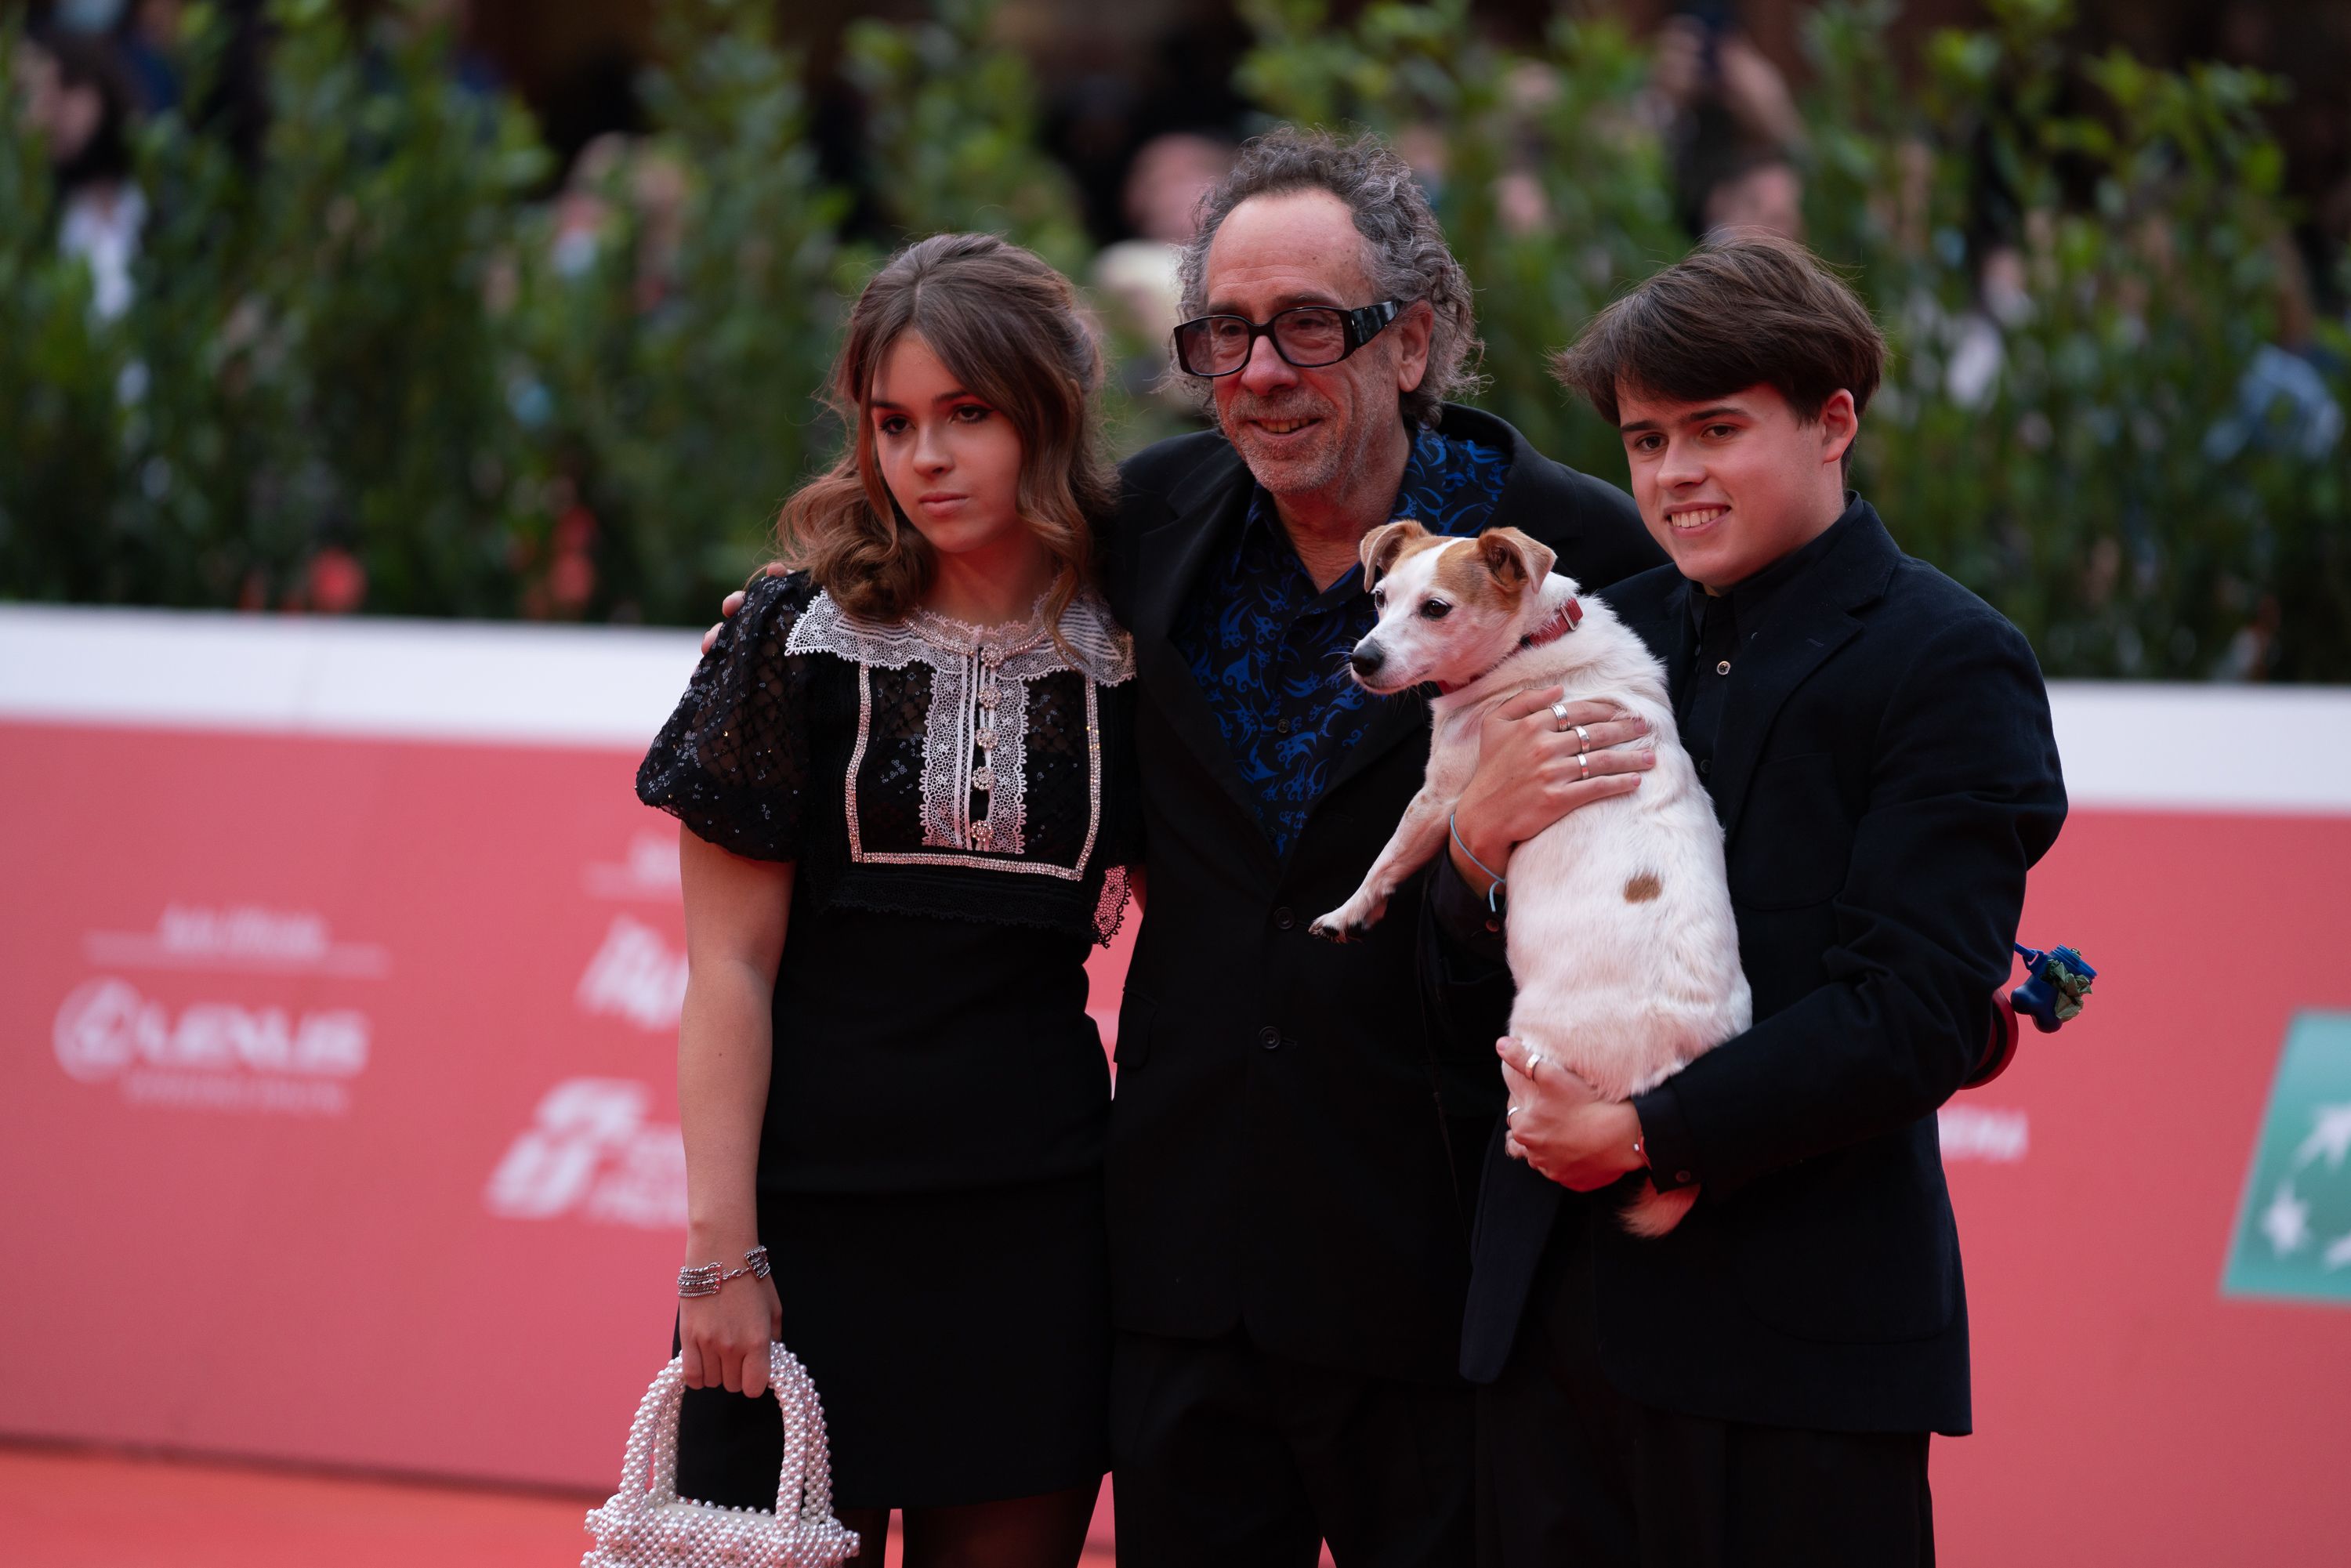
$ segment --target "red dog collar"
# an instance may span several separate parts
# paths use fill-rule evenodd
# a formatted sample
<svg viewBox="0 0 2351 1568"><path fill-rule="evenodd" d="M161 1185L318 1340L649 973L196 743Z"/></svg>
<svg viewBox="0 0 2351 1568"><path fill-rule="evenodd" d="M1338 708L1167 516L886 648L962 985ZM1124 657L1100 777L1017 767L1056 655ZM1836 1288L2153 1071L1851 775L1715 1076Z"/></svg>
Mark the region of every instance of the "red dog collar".
<svg viewBox="0 0 2351 1568"><path fill-rule="evenodd" d="M1541 627L1522 640L1520 649L1548 643L1576 629L1583 617L1579 601L1572 596L1564 601L1559 612Z"/></svg>

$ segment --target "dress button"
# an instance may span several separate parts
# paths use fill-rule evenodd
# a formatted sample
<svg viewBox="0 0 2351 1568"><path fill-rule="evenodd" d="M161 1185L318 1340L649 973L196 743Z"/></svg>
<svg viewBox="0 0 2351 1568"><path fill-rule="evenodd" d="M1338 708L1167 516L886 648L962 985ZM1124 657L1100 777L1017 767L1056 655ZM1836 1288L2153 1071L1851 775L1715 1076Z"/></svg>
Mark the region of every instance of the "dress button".
<svg viewBox="0 0 2351 1568"><path fill-rule="evenodd" d="M1279 718L1276 726L1277 733L1287 736L1291 731L1291 721L1288 716Z"/></svg>
<svg viewBox="0 0 2351 1568"><path fill-rule="evenodd" d="M1699 771L1703 774L1710 774L1710 758L1699 760L1698 766Z"/></svg>
<svg viewBox="0 0 2351 1568"><path fill-rule="evenodd" d="M1687 1185L1692 1181L1692 1173L1687 1170L1681 1170L1675 1173L1675 1179L1677 1184Z"/></svg>
<svg viewBox="0 0 2351 1568"><path fill-rule="evenodd" d="M1731 667L1730 662L1727 660L1719 661L1716 667L1716 673L1719 675L1726 675L1730 673Z"/></svg>
<svg viewBox="0 0 2351 1568"><path fill-rule="evenodd" d="M1278 1049L1281 1041L1279 1030L1271 1026L1267 1026L1259 1030L1258 1040L1263 1049L1270 1051Z"/></svg>
<svg viewBox="0 0 2351 1568"><path fill-rule="evenodd" d="M1277 928L1285 931L1292 929L1295 924L1293 911L1286 906L1277 908L1272 918Z"/></svg>

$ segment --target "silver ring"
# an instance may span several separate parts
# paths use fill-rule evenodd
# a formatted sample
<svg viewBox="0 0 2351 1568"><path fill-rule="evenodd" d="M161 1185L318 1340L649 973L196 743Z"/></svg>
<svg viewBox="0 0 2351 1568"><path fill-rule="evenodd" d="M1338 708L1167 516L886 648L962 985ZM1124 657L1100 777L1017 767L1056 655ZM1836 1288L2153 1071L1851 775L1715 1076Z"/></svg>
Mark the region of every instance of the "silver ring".
<svg viewBox="0 0 2351 1568"><path fill-rule="evenodd" d="M1507 1104L1505 1113L1506 1125L1520 1107L1514 1104Z"/></svg>
<svg viewBox="0 0 2351 1568"><path fill-rule="evenodd" d="M1579 782L1587 780L1591 776L1589 766L1588 754L1579 752L1577 758L1579 766Z"/></svg>
<svg viewBox="0 0 2351 1568"><path fill-rule="evenodd" d="M1579 725L1572 727L1579 740L1579 756L1590 749L1589 735L1584 726Z"/></svg>
<svg viewBox="0 0 2351 1568"><path fill-rule="evenodd" d="M1552 705L1550 709L1555 720L1555 727L1559 730L1563 731L1570 727L1565 701L1562 699Z"/></svg>
<svg viewBox="0 0 2351 1568"><path fill-rule="evenodd" d="M1527 1058L1527 1067L1525 1076L1531 1082L1535 1081L1539 1074L1539 1071L1547 1061L1547 1056L1541 1051L1530 1051Z"/></svg>

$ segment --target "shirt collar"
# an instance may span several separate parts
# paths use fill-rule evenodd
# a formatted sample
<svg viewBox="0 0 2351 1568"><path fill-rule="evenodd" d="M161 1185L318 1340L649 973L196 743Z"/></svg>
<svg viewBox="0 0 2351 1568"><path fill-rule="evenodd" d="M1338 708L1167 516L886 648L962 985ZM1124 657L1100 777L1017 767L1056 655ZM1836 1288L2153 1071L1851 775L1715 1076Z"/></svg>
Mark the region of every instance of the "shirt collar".
<svg viewBox="0 0 2351 1568"><path fill-rule="evenodd" d="M1845 508L1825 531L1735 585L1724 596L1710 595L1694 580L1690 585L1689 603L1693 631L1702 636L1712 609L1727 604L1734 625L1751 632L1761 626L1771 604L1782 596L1790 584L1802 576L1834 549L1838 539L1852 529L1855 519L1865 509L1856 493L1848 489Z"/></svg>

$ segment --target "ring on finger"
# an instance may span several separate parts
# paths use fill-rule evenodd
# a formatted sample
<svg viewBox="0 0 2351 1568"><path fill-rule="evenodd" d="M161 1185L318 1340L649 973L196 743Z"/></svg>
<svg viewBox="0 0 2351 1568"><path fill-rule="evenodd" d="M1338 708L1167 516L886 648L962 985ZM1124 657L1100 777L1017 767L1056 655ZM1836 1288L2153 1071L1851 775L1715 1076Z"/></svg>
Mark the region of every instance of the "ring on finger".
<svg viewBox="0 0 2351 1568"><path fill-rule="evenodd" d="M1579 782L1588 780L1591 776L1588 754L1580 752L1577 757L1579 770Z"/></svg>
<svg viewBox="0 0 2351 1568"><path fill-rule="evenodd" d="M1590 750L1590 738L1586 727L1582 725L1576 725L1572 727L1579 743L1579 756Z"/></svg>
<svg viewBox="0 0 2351 1568"><path fill-rule="evenodd" d="M1563 731L1571 727L1566 703L1563 699L1551 705L1550 710L1555 719L1555 728Z"/></svg>

